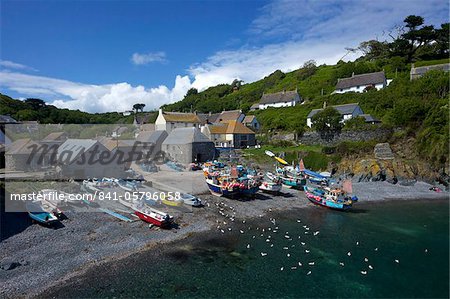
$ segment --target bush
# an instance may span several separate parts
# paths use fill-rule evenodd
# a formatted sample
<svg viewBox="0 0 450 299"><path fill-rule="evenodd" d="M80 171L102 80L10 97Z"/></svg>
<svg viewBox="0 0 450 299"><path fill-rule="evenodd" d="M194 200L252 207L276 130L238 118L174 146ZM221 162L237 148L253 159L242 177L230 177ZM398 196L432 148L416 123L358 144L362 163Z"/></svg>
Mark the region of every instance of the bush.
<svg viewBox="0 0 450 299"><path fill-rule="evenodd" d="M306 168L313 170L323 170L327 169L328 164L329 160L327 156L325 154L316 152L308 152L308 153L303 159Z"/></svg>
<svg viewBox="0 0 450 299"><path fill-rule="evenodd" d="M322 149L322 153L327 154L327 155L334 154L336 151L336 147L332 146L324 146Z"/></svg>
<svg viewBox="0 0 450 299"><path fill-rule="evenodd" d="M336 148L336 152L341 155L363 154L365 154L373 152L373 150L377 142L375 141L345 141L340 143L339 143Z"/></svg>

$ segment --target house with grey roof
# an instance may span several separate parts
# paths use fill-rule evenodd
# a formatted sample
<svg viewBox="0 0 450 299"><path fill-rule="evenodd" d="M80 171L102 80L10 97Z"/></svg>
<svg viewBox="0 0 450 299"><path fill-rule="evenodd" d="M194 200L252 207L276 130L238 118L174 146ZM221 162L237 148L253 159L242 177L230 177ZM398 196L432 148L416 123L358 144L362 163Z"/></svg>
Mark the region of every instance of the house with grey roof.
<svg viewBox="0 0 450 299"><path fill-rule="evenodd" d="M255 115L247 115L242 122L244 125L250 128L254 131L259 131L260 127L260 124L257 119Z"/></svg>
<svg viewBox="0 0 450 299"><path fill-rule="evenodd" d="M341 114L342 118L342 122L344 122L349 119L363 115L364 113L358 103L352 103L348 104L330 106L335 109ZM312 117L324 109L314 109L308 114L307 119L307 125L308 127L312 127Z"/></svg>
<svg viewBox="0 0 450 299"><path fill-rule="evenodd" d="M360 93L365 91L369 88L375 88L379 90L388 86L391 81L386 79L384 71L379 72L370 73L355 75L353 72L352 77L346 78L339 78L335 89L334 93L358 92Z"/></svg>
<svg viewBox="0 0 450 299"><path fill-rule="evenodd" d="M294 106L302 102L301 98L296 89L296 90L292 91L286 91L284 90L280 92L274 93L263 94L259 103L258 107L260 110L269 108L270 107L278 108L283 107L289 107Z"/></svg>
<svg viewBox="0 0 450 299"><path fill-rule="evenodd" d="M140 132L136 139L136 141L140 142L143 146L143 151L146 157L151 158L155 157L162 149L162 145L164 141L168 136L167 132L163 130L157 130L152 132L148 132L146 131Z"/></svg>
<svg viewBox="0 0 450 299"><path fill-rule="evenodd" d="M162 144L162 149L169 158L177 162L184 164L188 164L192 162L203 162L214 159L216 156L216 150L213 142L198 129L194 127L187 127L185 128L177 128L172 130Z"/></svg>
<svg viewBox="0 0 450 299"><path fill-rule="evenodd" d="M411 68L410 75L410 80L413 80L422 77L426 72L434 70L440 70L445 72L449 72L450 70L450 63L444 63L446 64L429 65L431 66L415 67L413 63Z"/></svg>

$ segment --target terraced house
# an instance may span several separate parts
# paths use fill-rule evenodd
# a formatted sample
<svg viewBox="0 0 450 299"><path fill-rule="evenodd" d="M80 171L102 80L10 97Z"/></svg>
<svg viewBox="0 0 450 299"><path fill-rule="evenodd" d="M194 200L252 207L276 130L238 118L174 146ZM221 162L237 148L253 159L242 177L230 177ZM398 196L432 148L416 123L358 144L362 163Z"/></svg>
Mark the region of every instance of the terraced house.
<svg viewBox="0 0 450 299"><path fill-rule="evenodd" d="M163 112L162 109L159 109L159 113L157 118L155 122L155 130L164 130L168 133L177 128L181 128L192 127L200 129L201 121L199 117L198 117L196 113L191 113L169 112Z"/></svg>
<svg viewBox="0 0 450 299"><path fill-rule="evenodd" d="M213 141L216 147L225 148L243 148L249 146L254 146L256 143L255 136L255 132L250 129L240 122L234 120L228 122L209 124L203 127L202 131L209 139Z"/></svg>

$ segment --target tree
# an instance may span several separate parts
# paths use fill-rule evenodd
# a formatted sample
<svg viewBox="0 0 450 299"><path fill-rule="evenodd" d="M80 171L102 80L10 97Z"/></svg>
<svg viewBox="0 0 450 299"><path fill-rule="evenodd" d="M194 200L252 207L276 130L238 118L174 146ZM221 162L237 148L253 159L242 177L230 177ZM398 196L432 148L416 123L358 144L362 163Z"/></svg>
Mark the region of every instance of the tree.
<svg viewBox="0 0 450 299"><path fill-rule="evenodd" d="M32 110L37 110L46 106L46 102L40 99L34 98L28 98L24 100L25 103L29 105L34 109Z"/></svg>
<svg viewBox="0 0 450 299"><path fill-rule="evenodd" d="M343 125L341 122L342 118L340 113L332 107L327 107L313 116L312 119L312 127L320 134L321 138L327 140L331 140L334 138L335 134L339 134L342 129Z"/></svg>
<svg viewBox="0 0 450 299"><path fill-rule="evenodd" d="M142 103L137 103L133 105L133 109L135 112L136 114L140 109L142 113L143 111L143 110L146 105Z"/></svg>
<svg viewBox="0 0 450 299"><path fill-rule="evenodd" d="M234 79L231 85L232 89L235 90L239 90L241 86L243 81L242 80Z"/></svg>
<svg viewBox="0 0 450 299"><path fill-rule="evenodd" d="M185 98L192 95L196 95L198 94L198 90L195 88L190 88L187 92L185 96Z"/></svg>

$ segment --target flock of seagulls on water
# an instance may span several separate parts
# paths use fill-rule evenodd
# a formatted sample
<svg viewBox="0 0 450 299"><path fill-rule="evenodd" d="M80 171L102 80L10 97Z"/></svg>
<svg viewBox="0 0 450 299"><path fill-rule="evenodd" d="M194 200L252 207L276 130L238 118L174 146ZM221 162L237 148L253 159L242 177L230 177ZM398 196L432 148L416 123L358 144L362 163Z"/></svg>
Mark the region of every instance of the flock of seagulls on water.
<svg viewBox="0 0 450 299"><path fill-rule="evenodd" d="M226 228L225 226L236 221L236 212L234 207L223 202L220 202L215 204L218 209L218 214L229 220L231 222L216 220L218 230L223 234L227 231L232 231L231 227ZM258 237L265 238L265 243L270 243L270 248L274 247L273 239L271 234L277 234L280 230L279 226L276 226L276 219L272 218L268 218L270 222L274 227L261 228L257 227L252 229L261 232ZM375 268L370 262L368 257L364 257L363 261L365 266L360 272L361 275L366 275ZM290 270L296 270L304 265L299 260L295 265L290 267ZM308 235L310 234L310 228L306 225L301 225L304 230L303 234ZM285 239L290 242L294 240L287 230L284 235ZM292 244L290 247L286 246L282 247L283 250L287 250L295 248L296 244ZM312 268L315 264L315 261L310 261L305 264ZM268 252L260 252L261 257L268 257ZM302 250L305 254L309 254L311 250L306 248ZM317 230L312 233L312 236L317 236L321 233ZM301 246L306 247L307 243L303 241L299 241ZM396 264L400 264L400 260L397 258L392 261ZM292 254L288 251L285 256L290 259ZM341 267L345 267L344 261L340 261L339 264ZM311 269L306 272L307 276L313 274ZM352 256L352 252L348 250L347 254L348 258ZM247 244L245 249L250 249L252 248L251 244ZM247 232L241 229L239 229L240 235ZM257 234L252 235L252 239L256 239L259 235ZM253 227L248 226L247 231L250 232ZM286 267L282 266L279 270L284 271ZM297 219L297 223L302 223L301 219ZM302 234L298 235L298 239L302 239ZM360 241L356 241L356 246L360 245ZM378 246L373 250L378 253ZM246 220L242 220L242 224L246 224ZM428 248L423 251L428 254ZM262 218L263 214L258 216Z"/></svg>

